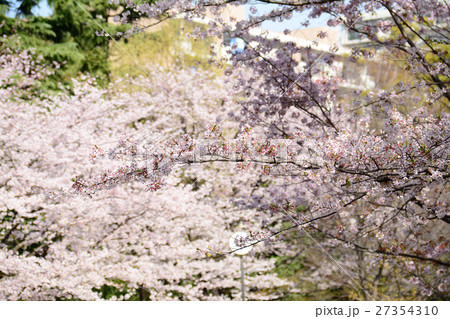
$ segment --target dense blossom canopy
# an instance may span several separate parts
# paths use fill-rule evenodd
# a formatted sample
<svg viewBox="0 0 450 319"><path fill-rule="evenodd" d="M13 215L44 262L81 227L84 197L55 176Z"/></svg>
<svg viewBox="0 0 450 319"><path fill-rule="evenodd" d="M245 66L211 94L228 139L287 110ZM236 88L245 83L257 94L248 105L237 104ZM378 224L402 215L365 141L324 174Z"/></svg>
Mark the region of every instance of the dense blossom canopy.
<svg viewBox="0 0 450 319"><path fill-rule="evenodd" d="M11 300L54 300L77 299L84 300L104 298L167 300L202 300L235 299L240 297L239 259L231 255L211 260L197 250L227 250L229 237L239 226L243 218L251 219L252 214L250 210L243 214L226 199L211 196L231 189L217 190L214 185L217 179L229 177L212 170L195 176L191 168L183 167L167 181L165 189L155 193L145 192L143 187L136 185L116 188L99 197L88 199L66 195L60 197L61 191L70 186L72 177L93 175L95 158L86 156L93 150L106 149L120 140L126 143L131 133L145 126L150 131L174 135L195 134L192 118L184 118L184 108L174 110L165 96L153 82L147 79L133 79L134 93L127 93L128 79L111 84L110 88L102 89L93 86L93 79L85 77L75 81L72 95L43 96L39 99L29 99L25 91L36 83L35 69L42 70L41 66L35 66L29 52L2 55L0 93L2 106L0 130L1 155L0 276L0 298ZM229 103L226 86L208 73L181 71L168 73L155 67L151 74L166 83L166 90L189 108L197 123L212 123L220 113L220 102L223 112ZM288 287L289 283L278 278L271 271L275 261L263 258L266 252L262 247L246 258L246 272L253 275L247 279L250 299L272 299L280 295L276 287ZM18 81L10 86L13 75ZM208 112L216 106L215 113ZM102 169L109 169L106 162Z"/></svg>
<svg viewBox="0 0 450 319"><path fill-rule="evenodd" d="M212 299L235 298L238 291L238 264L227 249L229 234L240 228L251 234L243 243L256 246L248 271L253 274L250 279L252 298L277 298L284 288L305 294L311 290L341 289L350 298L378 299L391 298L448 298L450 284L448 187L450 148L448 28L450 17L447 3L435 0L375 0L259 1L278 4L271 12L261 14L252 6L249 19L240 22L222 19L220 13L225 5L244 5L251 1L162 1L137 4L126 0L116 20L126 22L130 12L157 22L172 18L212 17L207 28L198 28L190 37L239 37L247 43L243 51L218 56L213 45L211 63L225 69L224 75L184 70L168 72L153 66L147 77L121 80L105 90L96 88L89 77L74 81L74 94L47 97L29 102L2 80L0 87L4 92L1 129L9 134L2 135L2 206L1 294L10 299L99 298L115 287L125 292L119 295L127 300L137 293L151 299ZM369 40L372 46L354 47L346 58L335 44L326 52L250 32L264 20L284 21L299 12L306 12L310 18L327 17L329 26L342 26ZM381 63L387 58L403 72L391 86L347 90L338 75L319 76L318 60L328 65L344 57L346 63ZM287 283L269 272L275 259L264 259L265 255L303 261L305 265L297 282ZM376 25L363 23L362 15L373 15L384 9L390 16ZM0 80L8 78L9 63L19 58L4 58ZM33 81L25 71L20 81Z"/></svg>
<svg viewBox="0 0 450 319"><path fill-rule="evenodd" d="M162 187L165 176L170 175L169 163L159 170L158 163L234 162L239 170L256 169L250 191L242 189L235 197L236 205L264 212L271 211L274 217L292 222L294 227L304 225L330 239L329 245L353 248L360 252L376 253L379 260L390 256L404 256L448 269L448 226L450 215L448 211L449 123L448 113L449 101L448 81L449 77L448 42L449 8L445 2L432 0L416 1L407 0L387 1L362 0L356 1L258 1L262 3L276 4L271 11L259 15L257 7L251 7L249 19L240 21L221 18L224 6L243 5L249 1L159 1L150 5L128 2L119 17L124 22L130 9L157 22L172 17L212 17L206 30L199 29L190 36L199 38L232 36L244 39L247 48L238 53L231 48L228 62L233 66L224 73L239 79L233 94L241 110L229 112L230 117L241 125L233 140L225 138L226 132L214 125L208 128L204 136L212 140L205 144L186 137L170 140L170 150L152 159L153 166L132 167L119 177L104 175L101 180L86 180L77 190L89 194L105 187L136 179ZM281 43L279 39L256 35L251 30L266 20L284 22L300 11L306 13L309 19L327 17L329 26L341 26L369 41L372 45L353 48L348 60L357 63L363 60L379 63L386 58L397 62L403 73L391 87L345 91L340 78L331 75L320 78L317 60L330 64L340 53L336 42L327 53L320 53L312 47L300 47L292 42ZM441 294L449 289L446 269L444 276L418 280L423 295ZM389 17L374 23L365 22L364 17L376 16L382 10ZM220 66L226 58L218 56L210 61ZM298 53L302 56L303 65L299 68ZM136 142L136 154L143 154ZM327 36L320 32L318 39ZM402 261L391 260L392 264Z"/></svg>

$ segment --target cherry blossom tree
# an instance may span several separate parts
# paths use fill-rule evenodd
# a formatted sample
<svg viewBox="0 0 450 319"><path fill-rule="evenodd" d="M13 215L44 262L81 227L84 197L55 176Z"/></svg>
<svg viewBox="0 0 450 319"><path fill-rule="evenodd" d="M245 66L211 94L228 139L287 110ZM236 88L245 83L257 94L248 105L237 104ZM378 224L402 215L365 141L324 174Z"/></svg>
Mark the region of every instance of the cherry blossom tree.
<svg viewBox="0 0 450 319"><path fill-rule="evenodd" d="M246 223L256 214L254 208L243 211L235 207L224 194L233 191L231 186L223 185L218 189L220 179L230 178L238 184L246 179L244 175L234 177L212 167L197 173L195 168L182 166L175 167L164 188L155 192L146 192L144 186L139 184L117 187L92 198L74 196L60 191L71 187L72 177L78 176L75 180L94 176L98 171L112 169L110 163L95 158L95 153L112 147L119 139L122 146L130 143L132 134L145 127L145 138L157 142L165 137L198 136L197 128L216 121L233 107L227 83L207 72L184 70L168 72L156 66L150 66L152 76L165 83L164 91L170 93L171 101L157 84L147 78L133 79L131 91L128 79L123 79L104 89L95 86L95 80L85 75L73 81L73 95L64 91L56 95L36 94L26 94L47 72L51 73L54 68L40 66L29 51L15 52L2 48L0 75L1 118L0 125L0 199L0 300L223 300L240 298L240 260L232 255L207 258L198 250L215 251L227 249L230 235L238 229L252 230ZM256 247L251 256L246 256L246 273L247 297L253 300L278 298L291 283L277 277L273 270L275 260L264 257L281 244L275 244L272 248ZM120 159L119 148L110 152L112 158ZM234 124L230 122L222 126L232 131ZM176 100L178 108L171 107Z"/></svg>
<svg viewBox="0 0 450 319"><path fill-rule="evenodd" d="M345 280L365 298L375 298L379 292L376 287L392 273L402 272L400 288L382 290L388 297L403 298L405 290L416 287L421 298L445 298L449 290L448 193L449 126L448 109L449 101L448 82L449 78L448 41L449 7L445 2L433 0L283 1L258 1L278 5L272 11L260 15L253 6L249 20L230 23L219 17L220 10L226 5L244 5L249 1L158 1L154 3L134 4L128 0L119 18L125 21L129 10L157 22L181 16L188 19L213 15L208 30L195 32L191 36L201 38L211 36L222 37L226 34L244 39L246 46L245 51L225 57L212 57L211 62L230 67L225 73L238 82L228 93L239 107L229 109L229 117L240 125L235 135L215 123L205 129L198 125L194 125L206 140L197 140L195 135L175 136L161 144L149 155L148 148L152 141L139 139L111 149L108 157L124 161L119 168L95 177L77 179L73 185L75 192L90 196L102 190L136 181L144 182L150 190L164 189L164 184L171 179L180 165L192 164L219 165L234 163L244 176L252 175L231 195L237 208L257 210L256 219L269 226L271 238L295 229L313 240L323 248L328 263L320 263L319 268L330 271L330 262L336 269L334 281ZM294 44L253 34L249 31L266 20L284 21L301 12L308 14L309 19L328 17L328 26L342 26L369 40L372 47L354 47L348 61L367 59L376 63L379 57L389 57L411 75L407 81L397 83L387 90L358 90L350 94L343 91L338 78L333 76L317 78L317 59L330 65L339 49L337 44L329 48L332 53L320 54L313 47L301 48ZM381 10L388 12L389 18L374 25L364 22L362 15L374 15ZM301 245L295 245L282 253L294 255ZM300 68L297 54L303 56L306 64ZM314 282L332 281L323 279L317 271ZM94 156L102 157L109 152L95 151ZM343 251L350 251L341 258L335 257ZM291 224L283 229L281 221Z"/></svg>

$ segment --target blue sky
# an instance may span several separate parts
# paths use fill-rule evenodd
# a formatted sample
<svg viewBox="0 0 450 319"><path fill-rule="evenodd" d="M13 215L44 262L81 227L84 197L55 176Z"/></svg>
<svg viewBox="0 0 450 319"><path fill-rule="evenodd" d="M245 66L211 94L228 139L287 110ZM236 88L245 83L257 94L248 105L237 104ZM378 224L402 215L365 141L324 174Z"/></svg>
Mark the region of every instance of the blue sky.
<svg viewBox="0 0 450 319"><path fill-rule="evenodd" d="M47 16L51 14L51 10L49 6L48 5L46 0L40 0L42 1L38 4L40 5L36 7L32 10L33 14L43 16ZM14 17L16 13L16 9L18 5L17 5L16 1L11 1L11 7L12 9L8 12L7 16L12 17Z"/></svg>
<svg viewBox="0 0 450 319"><path fill-rule="evenodd" d="M305 27L301 25L307 18L308 12L302 13L294 13L292 18L281 23L280 22L266 21L263 23L261 27L268 30L280 32L284 31L286 29L293 30L300 29L304 29ZM260 14L266 13L274 9L278 6L277 5L271 4L256 4L252 5L257 9L259 15ZM309 27L327 26L326 25L328 18L324 16L318 19L311 19ZM246 8L246 18L248 18L250 11L250 4Z"/></svg>
<svg viewBox="0 0 450 319"><path fill-rule="evenodd" d="M43 0L45 1L41 1L38 7L34 9L34 13L43 16L48 16L50 15L52 11L50 7L48 6L47 1Z"/></svg>
<svg viewBox="0 0 450 319"><path fill-rule="evenodd" d="M306 28L300 24L305 21L307 17L307 13L295 13L290 20L286 20L282 23L277 22L267 21L262 24L262 28L274 31L282 32L286 29L293 30ZM39 5L39 6L33 9L33 13L37 15L43 16L47 16L51 14L51 10L48 5L46 0L42 0ZM254 5L260 14L265 13L277 7L276 5L270 4L256 4ZM314 19L310 21L310 27L326 26L327 17L322 17L319 19ZM250 6L246 6L246 18L249 14L249 10ZM12 10L8 15L11 17L15 15L15 10Z"/></svg>

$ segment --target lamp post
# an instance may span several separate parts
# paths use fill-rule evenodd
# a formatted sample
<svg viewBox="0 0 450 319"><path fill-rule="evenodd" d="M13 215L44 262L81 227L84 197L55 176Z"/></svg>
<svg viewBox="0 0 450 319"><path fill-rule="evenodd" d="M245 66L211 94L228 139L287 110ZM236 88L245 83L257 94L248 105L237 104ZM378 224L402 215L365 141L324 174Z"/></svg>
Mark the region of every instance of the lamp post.
<svg viewBox="0 0 450 319"><path fill-rule="evenodd" d="M245 278L244 268L243 255L240 255L240 260L241 278L241 285L242 301L245 301L245 285L244 276Z"/></svg>
<svg viewBox="0 0 450 319"><path fill-rule="evenodd" d="M250 235L246 232L237 232L233 234L232 234L229 241L229 245L232 251L237 255L239 255L240 259L241 281L241 286L242 300L245 301L245 280L244 265L243 256L247 254L251 251L252 247L253 246L247 246L247 244L245 244L243 248L239 248L243 246L241 244L240 246L237 242L240 238L244 239L248 237Z"/></svg>

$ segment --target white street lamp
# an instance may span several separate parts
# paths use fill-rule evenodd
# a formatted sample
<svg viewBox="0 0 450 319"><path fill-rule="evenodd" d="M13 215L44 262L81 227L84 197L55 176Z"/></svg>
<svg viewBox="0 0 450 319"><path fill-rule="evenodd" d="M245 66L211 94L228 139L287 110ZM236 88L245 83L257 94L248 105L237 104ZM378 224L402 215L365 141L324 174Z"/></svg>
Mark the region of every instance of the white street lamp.
<svg viewBox="0 0 450 319"><path fill-rule="evenodd" d="M252 242L246 240L249 236L248 232L244 232L240 231L242 232L237 232L231 235L229 242L230 247L233 252L240 257L241 277L241 284L242 300L245 301L245 293L244 270L243 255L247 254L251 251L252 247Z"/></svg>

